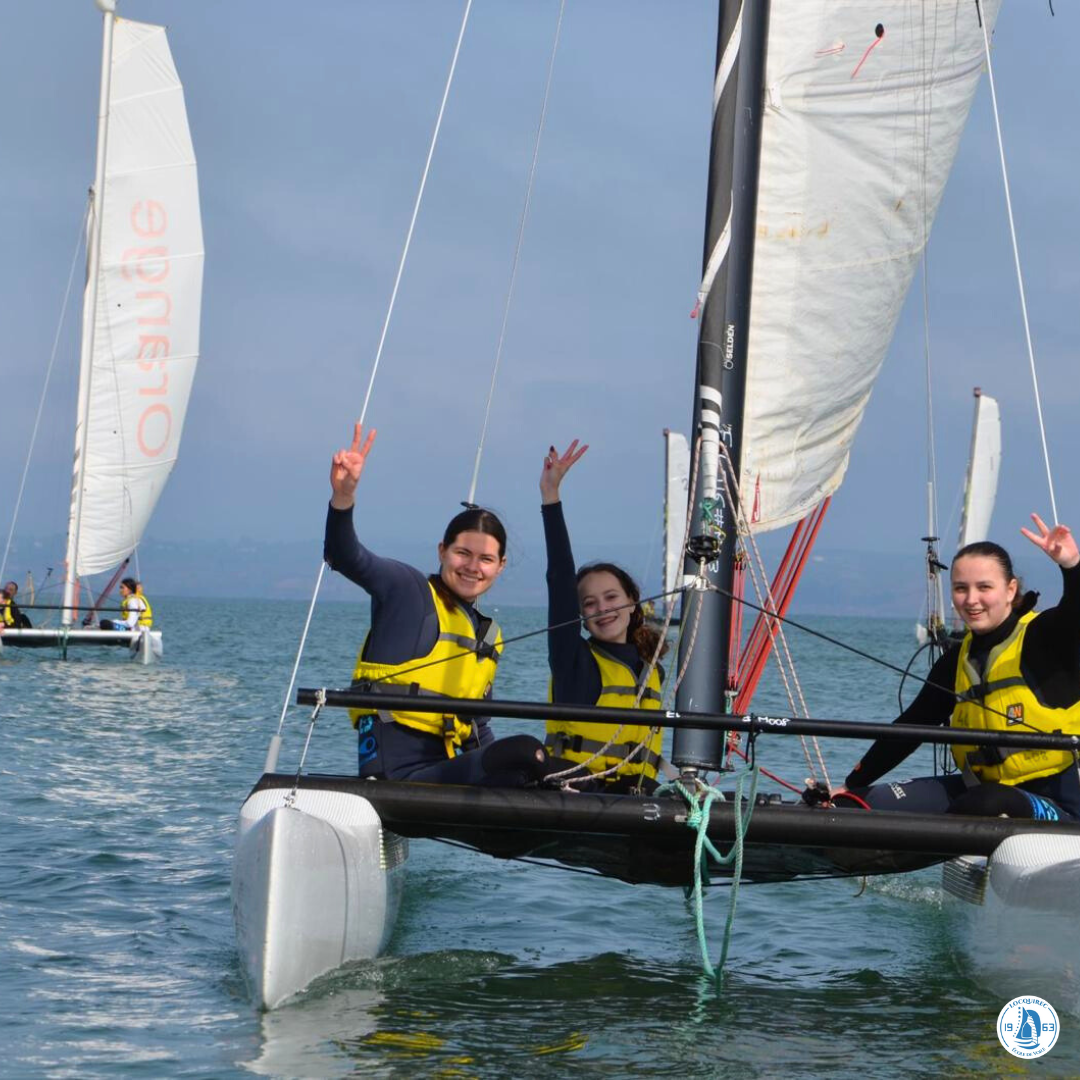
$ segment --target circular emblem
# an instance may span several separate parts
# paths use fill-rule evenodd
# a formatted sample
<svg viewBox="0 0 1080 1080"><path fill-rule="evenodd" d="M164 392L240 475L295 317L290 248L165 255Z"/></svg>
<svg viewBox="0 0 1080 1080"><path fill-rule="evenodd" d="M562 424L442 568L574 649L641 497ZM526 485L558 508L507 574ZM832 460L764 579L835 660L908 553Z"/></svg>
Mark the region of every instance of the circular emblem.
<svg viewBox="0 0 1080 1080"><path fill-rule="evenodd" d="M1017 1058L1030 1059L1040 1057L1048 1052L1056 1043L1059 1032L1059 1019L1054 1007L1045 1000L1035 996L1021 996L1013 999L1001 1009L997 1022L997 1032L999 1040L1004 1049Z"/></svg>

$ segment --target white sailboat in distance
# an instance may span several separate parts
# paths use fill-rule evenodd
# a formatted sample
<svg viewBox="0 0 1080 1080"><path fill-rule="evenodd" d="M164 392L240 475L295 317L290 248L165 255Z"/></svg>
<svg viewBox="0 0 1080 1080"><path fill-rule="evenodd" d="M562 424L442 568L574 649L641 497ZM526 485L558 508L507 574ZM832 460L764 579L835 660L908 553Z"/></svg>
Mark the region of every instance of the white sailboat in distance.
<svg viewBox="0 0 1080 1080"><path fill-rule="evenodd" d="M137 547L175 463L198 356L204 254L195 156L188 126L183 93L163 27L118 18L115 0L95 0L104 18L96 165L88 218L86 287L84 292L75 442L60 628L4 630L0 644L8 646L58 645L66 657L67 646L126 645L145 664L162 652L161 632L153 629L105 630L80 626L80 579L120 567Z"/></svg>

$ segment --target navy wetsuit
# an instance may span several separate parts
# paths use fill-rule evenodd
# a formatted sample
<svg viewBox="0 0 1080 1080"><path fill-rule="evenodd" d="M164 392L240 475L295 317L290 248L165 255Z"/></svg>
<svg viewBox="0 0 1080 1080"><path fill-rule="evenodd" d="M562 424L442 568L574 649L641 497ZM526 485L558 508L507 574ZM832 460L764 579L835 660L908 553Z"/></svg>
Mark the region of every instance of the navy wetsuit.
<svg viewBox="0 0 1080 1080"><path fill-rule="evenodd" d="M599 667L581 630L575 563L561 502L541 505L547 553L548 619L548 652L552 683L552 701L561 704L595 705L601 694L602 682ZM635 643L603 642L603 649L632 669L636 677L640 677L645 664ZM606 784L607 791L629 779L637 787L637 777L620 777ZM657 785L647 778L642 782L645 790ZM659 668L661 683L664 672Z"/></svg>
<svg viewBox="0 0 1080 1080"><path fill-rule="evenodd" d="M865 799L873 809L892 809L918 813L951 812L996 816L1047 818L1080 818L1080 776L1074 764L1055 774L1014 785L985 782L969 789L959 773L869 787L921 745L917 740L877 740L848 776L844 785ZM1068 708L1080 700L1080 565L1063 571L1063 596L1058 605L1040 613L1027 627L1021 657L1021 674L1026 684L1047 707ZM948 650L935 664L919 694L896 720L897 724L947 724L957 701L952 689L955 685L960 644ZM970 657L980 670L990 651L1012 633L1020 616L1033 609L1038 594L1030 593L1002 625L989 633L973 635Z"/></svg>
<svg viewBox="0 0 1080 1080"><path fill-rule="evenodd" d="M395 665L426 656L436 644L440 626L426 576L414 567L373 554L360 543L353 527L351 510L338 511L331 506L328 511L323 556L329 565L369 593L372 599L371 627L364 658L370 662ZM496 741L486 718L476 721L473 736L457 757L448 759L443 741L437 736L396 723L375 722L358 736L360 776L419 781L519 787L543 771L535 756L542 744L528 736L516 736ZM480 631L482 618L471 605L459 600L460 607Z"/></svg>

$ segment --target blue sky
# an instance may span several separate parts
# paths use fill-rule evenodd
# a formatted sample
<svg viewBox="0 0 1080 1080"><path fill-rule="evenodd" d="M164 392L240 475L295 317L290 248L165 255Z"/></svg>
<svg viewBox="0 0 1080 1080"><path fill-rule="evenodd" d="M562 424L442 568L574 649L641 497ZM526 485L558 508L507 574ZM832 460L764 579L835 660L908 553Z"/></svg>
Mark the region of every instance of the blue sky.
<svg viewBox="0 0 1080 1080"><path fill-rule="evenodd" d="M182 540L310 540L317 560L327 493L326 466L360 408L462 11L457 2L327 2L301 7L275 3L130 0L120 10L129 18L166 23L186 94L199 166L206 252L202 355L179 464L147 535ZM657 529L664 427L688 427L696 326L688 317L699 275L715 31L715 3L570 0L478 496L505 515L519 559L542 572L537 477L545 446L582 436L593 448L566 484L566 504L580 557L597 557L626 542L648 547ZM359 500L361 535L383 552L435 540L467 490L499 327L558 5L557 0L476 0L369 415L380 431ZM0 77L0 292L4 296L0 506L14 498L92 172L101 20L91 0L51 0L7 9ZM1049 513L985 79L930 241L930 296L942 518L949 522L966 458L974 384L1003 402L1004 465L994 536L1026 557L1017 531L1031 508ZM1006 1L996 35L995 68L1061 518L1080 525L1071 466L1078 456L1077 322L1080 231L1075 198L1080 92L1070 77L1080 26L1073 8ZM918 551L925 513L925 408L921 298L917 281L858 439L851 469L823 530L821 550ZM53 534L64 528L71 448L77 326L72 306L17 536Z"/></svg>

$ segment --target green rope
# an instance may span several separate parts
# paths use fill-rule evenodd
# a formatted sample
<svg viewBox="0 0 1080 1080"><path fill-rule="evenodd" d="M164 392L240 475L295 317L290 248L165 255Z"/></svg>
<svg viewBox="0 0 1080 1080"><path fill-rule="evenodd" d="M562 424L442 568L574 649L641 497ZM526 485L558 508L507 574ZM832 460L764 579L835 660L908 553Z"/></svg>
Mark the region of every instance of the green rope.
<svg viewBox="0 0 1080 1080"><path fill-rule="evenodd" d="M657 793L676 791L686 800L690 809L686 825L696 830L694 854L694 882L686 890L686 896L693 899L698 941L704 970L707 976L714 979L717 991L722 990L724 967L728 953L735 914L743 863L744 839L753 811L760 768L755 764L742 769L731 778L735 780L735 837L731 849L724 856L707 837L712 803L724 796L718 788L703 785L693 794L678 779L662 786ZM718 962L715 968L710 959L703 911L703 886L709 885L708 864L709 856L720 866L734 865L724 937ZM750 789L744 804L744 786L749 777Z"/></svg>

